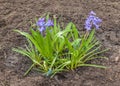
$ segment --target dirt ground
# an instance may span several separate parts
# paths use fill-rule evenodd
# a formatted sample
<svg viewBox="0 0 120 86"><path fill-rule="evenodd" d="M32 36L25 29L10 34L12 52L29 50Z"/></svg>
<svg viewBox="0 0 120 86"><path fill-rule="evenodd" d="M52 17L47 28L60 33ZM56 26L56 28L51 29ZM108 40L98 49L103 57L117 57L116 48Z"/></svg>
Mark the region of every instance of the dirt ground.
<svg viewBox="0 0 120 86"><path fill-rule="evenodd" d="M120 86L120 0L0 0L0 86ZM13 31L14 28L24 31L29 31L29 21L34 21L35 17L39 17L43 14L47 12L51 12L51 15L56 15L59 19L59 21L64 22L66 23L71 21L75 23L80 31L84 31L84 22L88 14L91 10L95 11L97 14L103 21L101 28L101 30L97 31L97 37L101 42L104 48L109 48L110 50L104 55L108 57L108 60L105 60L101 59L97 61L96 62L103 65L108 66L108 68L103 70L104 69L100 69L91 67L87 67L77 68L74 72L72 71L56 75L53 79L50 79L46 77L41 76L41 74L35 71L31 71L29 75L25 77L22 76L31 64L31 62L27 58L12 51L12 48L18 46L23 46L25 43L25 39L21 36Z"/></svg>

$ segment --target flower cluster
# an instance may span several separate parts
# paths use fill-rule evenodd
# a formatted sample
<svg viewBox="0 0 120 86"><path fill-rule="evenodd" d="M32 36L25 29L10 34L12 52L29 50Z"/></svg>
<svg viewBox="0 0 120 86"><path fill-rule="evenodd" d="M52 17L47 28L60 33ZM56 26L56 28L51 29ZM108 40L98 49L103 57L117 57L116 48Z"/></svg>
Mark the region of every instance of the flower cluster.
<svg viewBox="0 0 120 86"><path fill-rule="evenodd" d="M45 18L40 18L37 22L37 26L39 27L39 31L42 33L45 29L46 31L46 27L53 26L53 24L54 26L53 21L49 20L45 21Z"/></svg>
<svg viewBox="0 0 120 86"><path fill-rule="evenodd" d="M103 21L98 17L96 17L96 13L92 11L89 13L89 15L85 22L85 29L87 30L91 30L93 24L93 27L94 25L96 29L99 29L100 23Z"/></svg>

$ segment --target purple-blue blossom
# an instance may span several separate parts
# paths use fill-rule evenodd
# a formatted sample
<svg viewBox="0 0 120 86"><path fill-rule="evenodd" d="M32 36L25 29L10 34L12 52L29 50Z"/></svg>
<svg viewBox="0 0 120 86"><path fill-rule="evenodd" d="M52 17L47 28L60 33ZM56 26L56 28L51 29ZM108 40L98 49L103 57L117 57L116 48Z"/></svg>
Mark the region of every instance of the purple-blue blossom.
<svg viewBox="0 0 120 86"><path fill-rule="evenodd" d="M46 27L49 27L54 25L52 20L49 20L45 21L45 18L41 18L36 22L38 23L36 23L39 28L39 31L42 33L45 29L46 31Z"/></svg>
<svg viewBox="0 0 120 86"><path fill-rule="evenodd" d="M100 23L103 21L98 17L96 17L96 13L92 11L89 13L89 15L85 22L85 28L87 31L91 30L92 26L93 26L97 29L99 29Z"/></svg>

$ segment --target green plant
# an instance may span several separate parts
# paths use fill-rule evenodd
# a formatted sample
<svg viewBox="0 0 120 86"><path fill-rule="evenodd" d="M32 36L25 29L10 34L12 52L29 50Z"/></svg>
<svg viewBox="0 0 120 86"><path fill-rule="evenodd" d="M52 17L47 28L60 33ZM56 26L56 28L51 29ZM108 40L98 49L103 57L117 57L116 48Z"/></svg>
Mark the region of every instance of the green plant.
<svg viewBox="0 0 120 86"><path fill-rule="evenodd" d="M102 53L107 50L100 51L100 44L96 38L95 37L95 29L93 29L90 31L86 31L86 33L80 36L79 33L79 32L76 27L72 22L68 23L68 24L63 30L57 22L55 18L54 21L54 23L50 20L48 15L45 20L45 18L41 18L38 20L36 29L35 31L31 25L30 32L31 33L23 32L18 30L14 30L17 32L26 37L27 41L28 41L28 45L26 45L26 49L20 48L13 48L13 50L30 58L32 61L33 62L31 66L27 71L25 74L26 75L33 67L42 72L47 76L54 76L56 73L64 71L71 70L80 66L90 66L102 68L105 68L105 66L98 65L94 64L87 64L88 61L97 58L101 58L98 54Z"/></svg>

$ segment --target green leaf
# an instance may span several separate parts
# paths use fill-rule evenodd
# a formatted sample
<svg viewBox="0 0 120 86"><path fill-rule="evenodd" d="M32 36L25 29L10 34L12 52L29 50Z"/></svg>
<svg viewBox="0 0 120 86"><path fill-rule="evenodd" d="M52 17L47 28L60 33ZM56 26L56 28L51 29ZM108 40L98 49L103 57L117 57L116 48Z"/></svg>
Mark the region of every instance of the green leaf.
<svg viewBox="0 0 120 86"><path fill-rule="evenodd" d="M104 69L108 67L105 66L93 64L81 64L78 66L87 66L92 67L103 68Z"/></svg>
<svg viewBox="0 0 120 86"><path fill-rule="evenodd" d="M81 39L77 39L72 42L72 47L73 45L74 49L78 49L79 48Z"/></svg>

